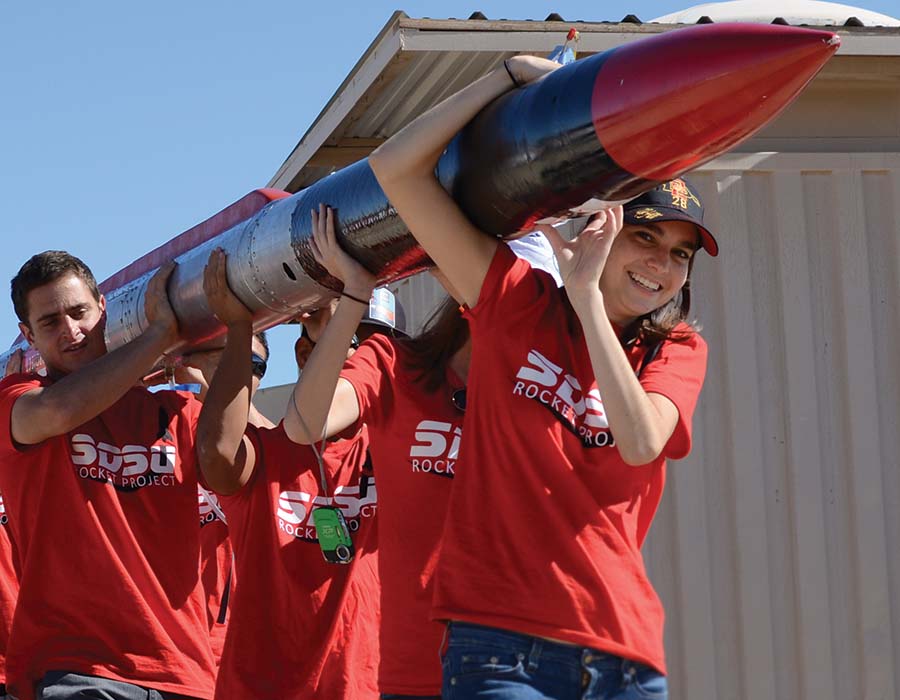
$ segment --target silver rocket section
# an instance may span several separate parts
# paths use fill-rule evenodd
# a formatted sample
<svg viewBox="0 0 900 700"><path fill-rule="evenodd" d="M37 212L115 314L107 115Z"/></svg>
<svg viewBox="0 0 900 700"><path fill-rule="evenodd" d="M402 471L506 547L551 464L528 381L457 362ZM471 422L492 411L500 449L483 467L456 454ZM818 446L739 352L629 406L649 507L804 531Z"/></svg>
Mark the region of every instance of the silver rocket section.
<svg viewBox="0 0 900 700"><path fill-rule="evenodd" d="M286 276L284 272L274 270L277 261L294 259L290 236L290 217L294 207L269 205L256 215L176 258L177 265L168 284L169 299L177 317L185 345L199 347L216 336L222 329L208 307L202 285L203 270L211 250L219 246L227 252L229 284L243 303L251 309L261 322L275 313L288 314L292 311L282 301L291 295L281 282ZM116 348L140 335L148 327L143 305L147 287L154 270L107 295L106 341L108 349ZM286 203L290 200L277 200L273 205Z"/></svg>
<svg viewBox="0 0 900 700"><path fill-rule="evenodd" d="M408 276L425 268L429 261L387 202L366 161L361 161L291 197L271 202L254 216L180 256L168 286L169 300L178 319L183 341L179 349L199 349L213 346L224 329L209 309L202 285L204 268L212 250L220 246L227 254L227 274L229 285L237 297L254 313L254 330L262 330L295 316L301 310L314 309L340 292L341 284L314 261L309 244L311 233L311 210L318 208L320 202L341 204L335 214L345 247L383 282ZM144 310L145 293L153 271L107 295L106 347L111 350L137 337L148 326Z"/></svg>
<svg viewBox="0 0 900 700"><path fill-rule="evenodd" d="M254 327L265 328L295 313L298 305L314 303L330 294L329 290L320 286L308 276L296 262L291 242L290 219L296 205L292 198L274 202L254 216L179 257L168 286L169 299L178 320L184 347L201 348L208 344L223 330L208 307L203 288L203 271L211 251L220 246L228 256L227 270L229 285L241 301L254 312ZM111 350L133 340L147 328L144 302L147 286L154 271L107 295L106 347Z"/></svg>

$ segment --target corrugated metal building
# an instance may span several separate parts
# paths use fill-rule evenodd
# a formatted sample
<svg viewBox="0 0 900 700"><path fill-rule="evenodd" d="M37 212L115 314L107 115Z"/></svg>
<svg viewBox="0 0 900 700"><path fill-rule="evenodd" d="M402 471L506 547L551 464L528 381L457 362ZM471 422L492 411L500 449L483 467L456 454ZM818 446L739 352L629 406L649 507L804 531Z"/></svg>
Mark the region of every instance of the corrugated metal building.
<svg viewBox="0 0 900 700"><path fill-rule="evenodd" d="M900 27L839 27L843 44L837 56L786 114L736 152L708 164L693 176L708 204L708 220L723 248L719 259L700 259L695 272L696 309L711 351L707 381L695 421L695 450L690 458L670 466L670 483L644 555L666 607L671 698L812 699L900 698L900 333ZM518 52L546 54L573 25L562 21L423 20L393 15L269 185L295 191L360 158L424 110ZM618 23L580 23L579 54L597 52L673 26L626 21ZM426 275L396 285L409 315L419 323L437 295Z"/></svg>

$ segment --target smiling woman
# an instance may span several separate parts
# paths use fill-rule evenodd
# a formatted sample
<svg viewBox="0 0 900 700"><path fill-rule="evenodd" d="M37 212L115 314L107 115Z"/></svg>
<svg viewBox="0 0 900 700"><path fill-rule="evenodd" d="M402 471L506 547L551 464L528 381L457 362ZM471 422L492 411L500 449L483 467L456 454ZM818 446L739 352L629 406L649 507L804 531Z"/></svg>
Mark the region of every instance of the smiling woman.
<svg viewBox="0 0 900 700"><path fill-rule="evenodd" d="M640 550L662 496L667 459L682 459L691 449L691 418L705 374L706 344L686 321L690 304L687 282L695 252L701 247L715 256L718 246L703 225L700 200L685 180L668 181L627 205L596 213L577 237L566 242L552 226L539 226L552 245L564 286L561 291L469 220L434 178L434 164L457 129L499 94L549 73L556 66L521 55L421 116L371 154L371 167L397 212L464 301L473 342L465 422L435 581L433 618L450 622L443 658L443 697L450 699L502 694L505 699L587 696L615 700L667 695L662 606L648 579Z"/></svg>
<svg viewBox="0 0 900 700"><path fill-rule="evenodd" d="M618 244L613 246L607 259L600 285L607 313L611 321L621 326L627 326L637 319L675 300L677 293L686 282L697 239L695 226L684 222L671 221L660 224L626 225L621 232Z"/></svg>
<svg viewBox="0 0 900 700"><path fill-rule="evenodd" d="M628 328L622 338L627 342L641 335L646 343L658 343L668 338L684 337L684 332L675 329L688 320L691 306L690 279L695 253L700 247L713 256L718 255L718 246L713 236L703 224L704 211L695 189L686 179L677 179L661 185L625 205L623 230L610 252L601 281L607 313L616 324ZM623 264L629 280L612 281L613 271ZM621 307L616 309L615 300L621 300Z"/></svg>

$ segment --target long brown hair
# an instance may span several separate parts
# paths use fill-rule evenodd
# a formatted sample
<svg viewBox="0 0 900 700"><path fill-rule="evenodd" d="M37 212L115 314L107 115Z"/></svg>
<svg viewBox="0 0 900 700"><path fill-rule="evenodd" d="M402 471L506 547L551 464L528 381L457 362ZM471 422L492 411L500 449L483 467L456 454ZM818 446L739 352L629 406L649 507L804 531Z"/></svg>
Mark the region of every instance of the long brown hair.
<svg viewBox="0 0 900 700"><path fill-rule="evenodd" d="M468 323L462 314L457 302L448 295L427 320L422 331L415 337L400 341L410 351L411 356L406 361L406 367L414 373L414 381L422 383L426 391L430 393L436 391L445 383L445 370L452 357L469 339Z"/></svg>

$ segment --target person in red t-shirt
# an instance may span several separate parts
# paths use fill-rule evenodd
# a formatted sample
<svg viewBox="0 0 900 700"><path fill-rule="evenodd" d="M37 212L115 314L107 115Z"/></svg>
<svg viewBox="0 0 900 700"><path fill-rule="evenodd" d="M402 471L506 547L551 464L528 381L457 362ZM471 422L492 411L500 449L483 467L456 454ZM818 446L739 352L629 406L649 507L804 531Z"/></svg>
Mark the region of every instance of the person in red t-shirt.
<svg viewBox="0 0 900 700"><path fill-rule="evenodd" d="M171 391L152 393L137 385L142 376L178 341L178 326L164 289L174 264L165 265L148 284L145 305L148 328L132 342L107 353L103 332L105 303L87 266L69 253L49 250L28 260L12 282L12 297L23 335L44 359L47 376L11 374L0 385L0 486L21 565L20 590L6 653L8 693L20 699L49 696L60 699L104 691L109 698L146 697L150 691L167 696L212 698L214 671L198 567L197 476L193 437L200 404L189 394Z"/></svg>
<svg viewBox="0 0 900 700"><path fill-rule="evenodd" d="M206 596L207 620L209 627L211 645L216 666L220 665L230 612L229 604L235 585L235 580L233 562L234 554L226 520L217 495L198 485L198 497L200 529L200 566L201 578Z"/></svg>
<svg viewBox="0 0 900 700"><path fill-rule="evenodd" d="M369 163L391 203L464 301L473 343L466 422L436 575L433 616L451 622L443 662L443 697L557 698L562 697L625 698L666 696L662 607L646 575L640 550L662 493L666 458L680 459L689 452L691 419L705 372L706 344L685 321L689 307L687 281L696 249L716 254L716 243L701 223L702 208L694 191L682 179L660 186L638 204L597 212L573 241L565 241L552 226L540 226L553 247L565 288L558 289L473 225L436 180L433 168L449 140L485 105L513 87L539 78L559 66L549 61L524 56L515 58L417 119L373 153Z"/></svg>
<svg viewBox="0 0 900 700"><path fill-rule="evenodd" d="M197 445L200 464L210 486L219 494L234 546L238 580L216 688L215 699L300 700L319 698L366 700L377 697L375 676L378 660L377 632L379 609L375 524L377 493L367 463L367 441L365 430L328 445L319 458L312 448L298 446L289 440L280 426L270 429L247 427L251 384L251 314L227 288L224 252L212 252L204 280L211 309L228 328L225 347L208 392L198 426ZM311 514L330 505L342 509L356 553L347 565L325 562Z"/></svg>
<svg viewBox="0 0 900 700"><path fill-rule="evenodd" d="M334 314L315 345L293 394L283 425L289 438L305 445L317 441L321 435L332 436L366 425L379 496L379 564L382 588L381 660L377 684L384 697L440 698L439 651L444 627L429 620L434 566L452 481L463 416L461 408L470 351L467 325L453 299L443 305L422 336L412 340L377 335L368 340L343 364L355 330L368 307L375 279L341 250L335 241L332 210L324 207L313 218L315 258L335 276L348 281Z"/></svg>
<svg viewBox="0 0 900 700"><path fill-rule="evenodd" d="M225 517L216 494L198 484L198 498L200 530L200 563L201 579L206 593L207 613L212 649L216 665L220 665L229 616L229 602L236 583L233 549ZM219 350L192 353L183 357L181 366L175 369L173 378L177 385L194 388L197 399L202 402L208 391L208 379L213 377L221 355ZM251 359L251 401L258 388L267 368L269 348L265 332L258 332L253 337ZM253 426L270 428L276 425L267 418L251 403L248 421Z"/></svg>
<svg viewBox="0 0 900 700"><path fill-rule="evenodd" d="M360 302L374 279L342 251L336 240L332 209L323 206L312 220L314 256L336 278L350 281L362 295L357 300L346 287L333 321L319 339L296 386L285 420L285 430L291 438L307 444L323 433L328 405L326 436L367 425L373 464L379 488L379 561L382 590L381 659L378 684L384 698L439 698L441 689L440 648L445 628L429 619L433 590L433 579L462 430L466 379L471 351L468 328L456 301L448 297L428 322L424 332L413 340L379 336L362 343L341 369L340 360L351 341L351 332L368 305ZM514 243L531 263L555 274L555 262L543 235L534 233L524 244Z"/></svg>
<svg viewBox="0 0 900 700"><path fill-rule="evenodd" d="M7 698L5 664L6 650L18 593L20 572L18 562L18 554L11 536L5 505L0 494L0 700Z"/></svg>
<svg viewBox="0 0 900 700"><path fill-rule="evenodd" d="M7 700L5 662L6 650L19 590L19 579L21 575L18 553L9 528L9 520L3 500L0 493L0 700ZM5 376L20 372L22 353L18 352L10 358L5 371Z"/></svg>

